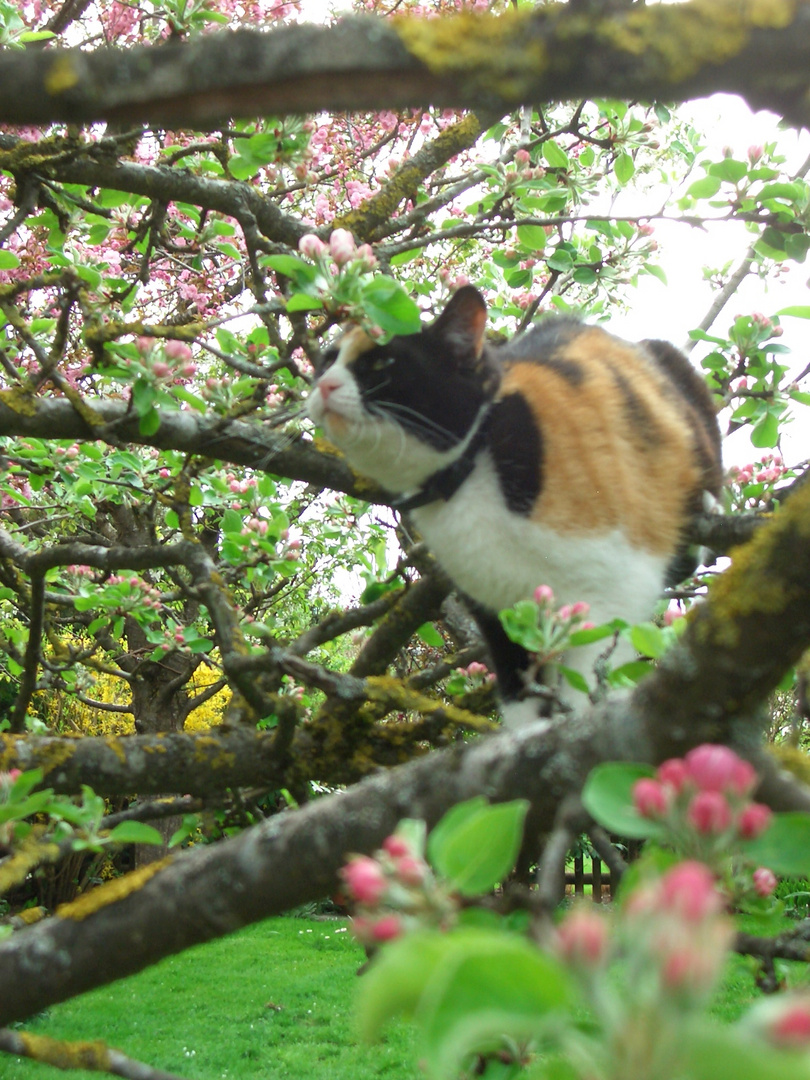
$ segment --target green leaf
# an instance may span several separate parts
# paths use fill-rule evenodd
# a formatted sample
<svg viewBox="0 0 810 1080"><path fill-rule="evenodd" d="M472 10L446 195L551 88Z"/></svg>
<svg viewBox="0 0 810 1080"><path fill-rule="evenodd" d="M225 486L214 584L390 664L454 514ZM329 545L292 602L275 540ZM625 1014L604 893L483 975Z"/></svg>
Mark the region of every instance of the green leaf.
<svg viewBox="0 0 810 1080"><path fill-rule="evenodd" d="M679 1041L684 1067L678 1070L678 1075L687 1075L692 1080L810 1080L810 1062L804 1053L778 1050L763 1039L757 1039L750 1030L746 1030L746 1016L734 1026L709 1025L705 1022L692 1024L684 1030Z"/></svg>
<svg viewBox="0 0 810 1080"><path fill-rule="evenodd" d="M430 1075L443 1078L458 1076L468 1055L504 1048L504 1040L521 1043L541 1033L546 1024L560 1024L559 1014L571 1007L572 994L568 975L557 962L519 936L471 929L455 933L454 948L435 971L417 1007L416 1018L423 1025L423 1055Z"/></svg>
<svg viewBox="0 0 810 1080"><path fill-rule="evenodd" d="M536 603L527 600L518 602L513 608L505 609L499 613L499 619L508 637L514 642L522 646L531 652L538 652L544 647L545 641L543 635L538 626L538 609Z"/></svg>
<svg viewBox="0 0 810 1080"><path fill-rule="evenodd" d="M157 397L157 391L154 385L144 378L138 378L132 389L132 394L133 404L136 412L139 417L145 416L151 409Z"/></svg>
<svg viewBox="0 0 810 1080"><path fill-rule="evenodd" d="M741 179L747 175L749 167L748 163L730 158L725 158L724 160L711 164L708 169L709 175L734 184L738 183Z"/></svg>
<svg viewBox="0 0 810 1080"><path fill-rule="evenodd" d="M139 423L139 430L141 435L148 437L156 434L160 426L160 414L157 409L152 408L144 414L140 416Z"/></svg>
<svg viewBox="0 0 810 1080"><path fill-rule="evenodd" d="M323 303L320 299L308 296L303 293L296 293L287 300L286 305L287 312L292 312L323 309Z"/></svg>
<svg viewBox="0 0 810 1080"><path fill-rule="evenodd" d="M609 672L608 679L610 685L616 687L629 687L634 686L654 669L651 663L645 660L636 660L623 664Z"/></svg>
<svg viewBox="0 0 810 1080"><path fill-rule="evenodd" d="M663 655L667 648L667 640L661 628L650 622L646 622L632 626L629 632L630 639L635 649L642 655L657 659Z"/></svg>
<svg viewBox="0 0 810 1080"><path fill-rule="evenodd" d="M582 794L583 806L604 827L610 832L628 839L640 839L660 836L664 828L658 823L641 817L634 808L632 790L637 780L655 775L651 766L637 763L609 762L599 765L591 771L585 783Z"/></svg>
<svg viewBox="0 0 810 1080"><path fill-rule="evenodd" d="M431 833L428 842L429 859L438 873L445 878L463 895L477 895L490 890L513 869L521 845L524 819L529 805L524 799L490 806L485 801L476 799L462 805L464 809L454 808Z"/></svg>
<svg viewBox="0 0 810 1080"><path fill-rule="evenodd" d="M806 319L810 319L810 306L804 305L794 305L782 309L775 313L778 317L786 316L791 316Z"/></svg>
<svg viewBox="0 0 810 1080"><path fill-rule="evenodd" d="M691 184L687 191L687 195L695 199L703 199L710 198L720 190L721 182L719 178L712 176L707 176Z"/></svg>
<svg viewBox="0 0 810 1080"><path fill-rule="evenodd" d="M416 630L416 634L423 643L435 648L442 648L444 645L444 641L441 635L437 629L432 623L428 622L423 624Z"/></svg>
<svg viewBox="0 0 810 1080"><path fill-rule="evenodd" d="M520 244L531 252L542 252L545 248L547 241L547 237L543 227L535 225L520 225L517 229L517 237Z"/></svg>
<svg viewBox="0 0 810 1080"><path fill-rule="evenodd" d="M551 167L567 169L569 166L569 158L565 151L555 142L548 140L542 144L542 151L546 161Z"/></svg>
<svg viewBox="0 0 810 1080"><path fill-rule="evenodd" d="M615 633L617 628L612 623L608 623L585 630L575 630L569 636L569 641L572 646L578 646L590 644L611 636Z"/></svg>
<svg viewBox="0 0 810 1080"><path fill-rule="evenodd" d="M775 813L769 828L756 838L742 842L741 851L751 860L772 870L775 874L794 877L810 877L810 814L795 812Z"/></svg>
<svg viewBox="0 0 810 1080"><path fill-rule="evenodd" d="M572 688L584 694L589 694L590 688L584 676L576 670L564 665L557 665L560 672Z"/></svg>
<svg viewBox="0 0 810 1080"><path fill-rule="evenodd" d="M5 250L0 250L0 270L7 270L19 268L20 260L13 252Z"/></svg>
<svg viewBox="0 0 810 1080"><path fill-rule="evenodd" d="M652 263L645 263L644 268L644 272L655 277L665 285L668 284L666 273L660 265Z"/></svg>
<svg viewBox="0 0 810 1080"><path fill-rule="evenodd" d="M398 282L391 278L381 275L368 281L362 289L361 302L369 317L388 334L405 335L417 333L422 329L419 308Z"/></svg>
<svg viewBox="0 0 810 1080"><path fill-rule="evenodd" d="M622 152L616 158L614 165L614 170L617 180L621 186L625 186L632 178L635 172L635 165L632 157L630 154Z"/></svg>
<svg viewBox="0 0 810 1080"><path fill-rule="evenodd" d="M162 845L164 841L162 836L157 829L144 823L132 821L133 822L123 822L116 826L110 831L109 838L116 843L124 844L135 843L158 845Z"/></svg>
<svg viewBox="0 0 810 1080"><path fill-rule="evenodd" d="M314 281L318 270L312 265L295 256L280 254L268 256L262 260L265 265L291 279L297 284L310 284Z"/></svg>
<svg viewBox="0 0 810 1080"><path fill-rule="evenodd" d="M752 445L758 448L771 448L776 446L779 438L779 424L778 417L768 409L753 427L750 437Z"/></svg>
<svg viewBox="0 0 810 1080"><path fill-rule="evenodd" d="M431 977L447 955L450 938L436 931L418 931L388 945L379 953L361 981L359 988L357 1010L361 1037L369 1040L377 1038L384 1024L400 1014L412 1016Z"/></svg>

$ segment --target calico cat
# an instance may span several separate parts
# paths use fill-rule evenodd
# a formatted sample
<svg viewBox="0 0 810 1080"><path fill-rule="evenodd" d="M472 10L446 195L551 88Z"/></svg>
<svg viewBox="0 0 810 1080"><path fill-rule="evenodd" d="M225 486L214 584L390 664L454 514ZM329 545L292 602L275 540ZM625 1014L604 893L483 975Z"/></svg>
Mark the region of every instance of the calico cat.
<svg viewBox="0 0 810 1080"><path fill-rule="evenodd" d="M508 724L515 725L538 715L538 703L527 696L528 653L505 636L496 612L532 595L538 584L550 585L557 604L587 600L595 624L619 617L633 624L649 617L680 555L688 518L704 508L704 491L718 496L722 480L720 436L711 395L684 355L664 341L629 344L572 318L551 316L505 345L490 348L484 341L486 302L472 285L456 291L439 318L420 333L377 344L356 326L325 354L325 366L309 398L309 414L355 469L397 495L439 563L469 601L491 653ZM593 665L606 643L574 649L570 662L594 685Z"/></svg>

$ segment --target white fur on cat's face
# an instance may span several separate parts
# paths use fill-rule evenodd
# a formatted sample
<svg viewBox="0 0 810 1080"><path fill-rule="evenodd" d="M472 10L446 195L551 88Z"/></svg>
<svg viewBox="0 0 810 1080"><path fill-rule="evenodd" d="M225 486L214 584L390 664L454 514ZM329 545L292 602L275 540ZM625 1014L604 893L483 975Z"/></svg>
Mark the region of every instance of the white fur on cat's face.
<svg viewBox="0 0 810 1080"><path fill-rule="evenodd" d="M400 494L415 491L433 474L450 464L463 454L468 438L448 451L442 451L428 445L410 433L381 409L371 413L365 406L356 380L351 369L352 362L368 345L369 339L360 331L352 331L343 338L336 361L319 377L309 396L307 407L310 418L323 429L329 440L344 453L355 470L390 491Z"/></svg>

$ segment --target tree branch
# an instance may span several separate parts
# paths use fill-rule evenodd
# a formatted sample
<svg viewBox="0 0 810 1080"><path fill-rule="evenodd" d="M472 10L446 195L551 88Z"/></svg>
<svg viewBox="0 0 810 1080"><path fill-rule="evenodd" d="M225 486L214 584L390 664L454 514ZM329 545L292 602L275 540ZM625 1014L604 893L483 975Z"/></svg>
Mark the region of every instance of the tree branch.
<svg viewBox="0 0 810 1080"><path fill-rule="evenodd" d="M431 104L507 112L525 103L598 96L680 101L720 91L740 93L756 108L769 108L802 125L809 120L807 56L810 46L810 8L806 0L772 0L753 5L739 0L715 0L710 4L695 1L680 5L641 5L585 15L565 4L496 16L466 13L440 19L348 17L327 28L297 24L266 33L247 31L201 36L186 43L94 51L50 49L5 54L0 61L0 122L22 124L107 120L129 125L142 120L157 126L216 127L232 116L410 107Z"/></svg>

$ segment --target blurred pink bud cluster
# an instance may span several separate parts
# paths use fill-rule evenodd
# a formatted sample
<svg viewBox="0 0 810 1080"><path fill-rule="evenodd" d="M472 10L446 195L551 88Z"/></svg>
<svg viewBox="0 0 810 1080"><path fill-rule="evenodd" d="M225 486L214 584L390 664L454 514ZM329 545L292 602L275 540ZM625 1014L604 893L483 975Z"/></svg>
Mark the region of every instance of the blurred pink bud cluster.
<svg viewBox="0 0 810 1080"><path fill-rule="evenodd" d="M351 263L358 263L361 269L372 270L377 264L377 260L370 245L364 244L358 247L352 234L349 230L338 228L331 233L328 244L323 241L315 234L306 234L299 239L298 251L307 258L324 263L330 259L339 269Z"/></svg>
<svg viewBox="0 0 810 1080"><path fill-rule="evenodd" d="M660 878L635 890L628 899L623 912L623 927L633 943L630 947L639 952L645 969L657 980L659 995L695 1006L712 990L720 973L734 934L733 924L725 913L726 902L709 867L700 862L688 860L675 865Z"/></svg>
<svg viewBox="0 0 810 1080"><path fill-rule="evenodd" d="M755 769L726 746L704 744L692 750L682 759L669 759L658 768L654 778L639 779L633 787L633 801L636 811L643 817L666 825L670 841L679 849L718 865L727 858L730 844L759 837L771 825L772 813L768 807L750 799L758 781ZM761 868L746 878L744 887L762 896L771 895L778 882L769 869Z"/></svg>
<svg viewBox="0 0 810 1080"><path fill-rule="evenodd" d="M374 856L354 855L340 872L347 893L355 908L352 926L354 935L364 944L378 944L395 938L416 925L433 925L446 930L455 920L457 909L456 899L435 878L429 866L413 842L400 833L394 833L387 838Z"/></svg>
<svg viewBox="0 0 810 1080"><path fill-rule="evenodd" d="M762 456L761 462L747 464L741 467L735 467L732 471L732 482L742 486L753 482L774 483L783 477L789 471L781 456L769 453Z"/></svg>
<svg viewBox="0 0 810 1080"><path fill-rule="evenodd" d="M565 604L556 609L554 605L554 593L550 586L543 584L534 589L534 601L543 608L560 623L568 623L573 630L575 623L578 630L593 629L594 624L588 621L584 621L590 610L589 604L583 601L578 601L572 604Z"/></svg>

